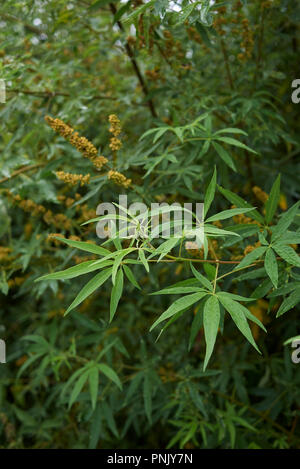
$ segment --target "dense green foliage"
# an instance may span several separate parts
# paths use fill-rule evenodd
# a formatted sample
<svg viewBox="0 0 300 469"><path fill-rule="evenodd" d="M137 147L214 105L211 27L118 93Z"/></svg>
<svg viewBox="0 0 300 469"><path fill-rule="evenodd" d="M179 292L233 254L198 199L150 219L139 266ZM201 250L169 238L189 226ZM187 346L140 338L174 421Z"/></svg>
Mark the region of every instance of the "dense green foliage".
<svg viewBox="0 0 300 469"><path fill-rule="evenodd" d="M0 105L0 337L6 341L8 363L0 365L0 448L299 448L300 364L292 363L290 342L284 343L299 334L300 266L298 245L300 238L299 198L300 104L292 103L292 83L297 77L300 41L300 5L293 0L200 2L86 0L7 0L0 6L0 78L6 81L6 102ZM100 202L117 202L119 194L127 194L129 202L204 203L204 245L180 238L146 240L140 237L103 242L96 235L96 208Z"/></svg>

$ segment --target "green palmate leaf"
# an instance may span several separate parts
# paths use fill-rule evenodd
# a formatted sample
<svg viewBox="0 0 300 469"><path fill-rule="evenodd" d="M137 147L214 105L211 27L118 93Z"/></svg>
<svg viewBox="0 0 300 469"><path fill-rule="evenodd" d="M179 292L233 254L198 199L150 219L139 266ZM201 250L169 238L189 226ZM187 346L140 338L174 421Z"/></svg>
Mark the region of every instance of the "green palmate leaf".
<svg viewBox="0 0 300 469"><path fill-rule="evenodd" d="M110 255L111 253L110 251L100 246L95 245L91 243L78 241L75 241L64 238L58 237L55 238L63 242L71 247L82 250L88 252L104 256Z"/></svg>
<svg viewBox="0 0 300 469"><path fill-rule="evenodd" d="M69 313L70 311L76 307L90 295L106 281L111 275L112 268L109 268L99 273L94 277L84 286L80 292L76 297L65 313L65 315Z"/></svg>
<svg viewBox="0 0 300 469"><path fill-rule="evenodd" d="M213 287L210 281L199 272L196 270L192 263L191 264L191 269L195 277L204 287L210 291L213 291Z"/></svg>
<svg viewBox="0 0 300 469"><path fill-rule="evenodd" d="M84 386L88 380L89 376L90 370L85 370L81 376L79 378L75 384L70 396L69 403L69 407L70 409L77 398L81 391Z"/></svg>
<svg viewBox="0 0 300 469"><path fill-rule="evenodd" d="M124 264L123 267L125 274L128 279L137 289L141 290L141 288L134 276L134 275L132 271L128 266Z"/></svg>
<svg viewBox="0 0 300 469"><path fill-rule="evenodd" d="M265 205L266 213L265 219L268 224L271 222L276 211L278 205L280 194L280 176L279 174L273 185L268 199Z"/></svg>
<svg viewBox="0 0 300 469"><path fill-rule="evenodd" d="M198 301L202 298L208 293L205 292L198 292L193 294L185 296L175 301L155 322L151 327L150 330L151 331L160 323L165 320L168 319L183 309L186 308L190 307L190 306Z"/></svg>
<svg viewBox="0 0 300 469"><path fill-rule="evenodd" d="M206 222L217 221L227 219L233 217L233 216L249 212L250 211L252 211L256 208L252 207L254 208L241 208L226 210L219 213L210 217L206 220Z"/></svg>
<svg viewBox="0 0 300 469"><path fill-rule="evenodd" d="M205 217L207 213L214 198L216 187L216 181L217 175L216 168L214 168L214 170L213 175L205 194L204 203L203 216Z"/></svg>
<svg viewBox="0 0 300 469"><path fill-rule="evenodd" d="M251 205L236 194L227 189L225 189L218 185L218 189L226 199L230 201L233 204L240 208L254 208ZM260 223L264 223L264 219L260 213L256 210L252 210L249 214L249 217L259 222Z"/></svg>
<svg viewBox="0 0 300 469"><path fill-rule="evenodd" d="M232 158L228 152L220 145L215 142L213 142L213 146L222 160L234 171L236 172L236 167L234 162Z"/></svg>
<svg viewBox="0 0 300 469"><path fill-rule="evenodd" d="M120 299L122 294L124 281L123 272L121 268L117 273L116 277L115 284L114 284L111 292L110 307L110 322L111 322L114 316Z"/></svg>
<svg viewBox="0 0 300 469"><path fill-rule="evenodd" d="M43 276L35 280L35 282L54 279L57 280L64 280L74 278L83 274L88 273L107 266L112 264L112 261L107 261L99 265L95 265L95 260L86 261L62 271L56 272L49 274Z"/></svg>
<svg viewBox="0 0 300 469"><path fill-rule="evenodd" d="M283 235L287 230L289 226L290 226L299 210L300 201L297 202L297 203L293 205L290 209L281 216L279 221L277 225L274 227L272 227L273 233L272 231L272 235L271 242L275 241Z"/></svg>
<svg viewBox="0 0 300 469"><path fill-rule="evenodd" d="M295 266L300 267L300 259L298 255L292 247L278 243L276 243L272 245L277 254L288 263Z"/></svg>
<svg viewBox="0 0 300 469"><path fill-rule="evenodd" d="M215 296L210 296L206 301L204 305L203 316L203 320L204 332L206 344L206 352L204 361L204 365L203 369L205 370L214 348L220 321L220 310L218 298Z"/></svg>
<svg viewBox="0 0 300 469"><path fill-rule="evenodd" d="M260 246L252 251L244 257L240 263L236 266L234 270L241 269L239 268L245 267L249 265L258 259L264 254L267 249L268 248L264 246Z"/></svg>
<svg viewBox="0 0 300 469"><path fill-rule="evenodd" d="M89 377L89 382L90 392L92 407L94 410L96 407L97 399L98 395L99 377L99 371L98 369L95 365L94 367L90 369L88 379Z"/></svg>
<svg viewBox="0 0 300 469"><path fill-rule="evenodd" d="M218 137L217 140L220 141L221 141L234 146L239 147L255 154L257 154L257 152L253 150L249 147L241 142L231 137Z"/></svg>
<svg viewBox="0 0 300 469"><path fill-rule="evenodd" d="M300 287L299 287L288 296L282 303L277 313L276 317L279 317L296 306L300 301Z"/></svg>
<svg viewBox="0 0 300 469"><path fill-rule="evenodd" d="M249 326L246 317L243 307L237 302L231 299L230 297L223 293L223 295L218 295L218 298L230 315L238 328L241 332L246 338L253 347L260 353L261 353L258 348L254 340Z"/></svg>
<svg viewBox="0 0 300 469"><path fill-rule="evenodd" d="M108 378L116 384L121 391L122 389L122 384L118 376L114 370L112 368L105 364L101 363L102 364L98 364L97 366L101 373L102 373Z"/></svg>
<svg viewBox="0 0 300 469"><path fill-rule="evenodd" d="M265 269L273 284L276 289L278 285L278 267L277 263L276 256L272 248L268 248L266 252L266 254L264 264Z"/></svg>

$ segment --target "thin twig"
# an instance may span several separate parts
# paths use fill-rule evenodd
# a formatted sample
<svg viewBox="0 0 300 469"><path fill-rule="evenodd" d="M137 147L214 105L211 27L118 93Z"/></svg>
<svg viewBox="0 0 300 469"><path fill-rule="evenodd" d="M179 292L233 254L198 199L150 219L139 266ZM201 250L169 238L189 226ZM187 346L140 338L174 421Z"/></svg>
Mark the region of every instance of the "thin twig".
<svg viewBox="0 0 300 469"><path fill-rule="evenodd" d="M230 87L232 90L234 89L234 85L230 68L228 56L226 47L223 39L221 39L220 42L225 64L227 75L228 80Z"/></svg>
<svg viewBox="0 0 300 469"><path fill-rule="evenodd" d="M152 99L148 97L148 89L137 62L135 58L134 59L134 54L132 49L128 41L127 42L126 40L125 45L126 52L131 62L136 74L141 86L145 96L146 96L148 106L153 117L156 118L157 114ZM110 9L114 17L117 11L117 10L114 4L110 2ZM120 31L125 32L124 28L121 22L117 20L117 24L120 30Z"/></svg>
<svg viewBox="0 0 300 469"><path fill-rule="evenodd" d="M39 163L37 164L23 167L13 172L10 176L2 178L0 181L0 184L5 182L8 181L14 177L15 177L22 173L36 169L44 165L44 163Z"/></svg>

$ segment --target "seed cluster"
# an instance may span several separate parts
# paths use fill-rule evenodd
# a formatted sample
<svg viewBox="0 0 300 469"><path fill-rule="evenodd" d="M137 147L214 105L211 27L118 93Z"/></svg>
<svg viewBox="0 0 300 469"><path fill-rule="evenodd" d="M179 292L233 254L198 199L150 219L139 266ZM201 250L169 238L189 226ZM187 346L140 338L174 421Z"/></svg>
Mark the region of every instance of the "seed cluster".
<svg viewBox="0 0 300 469"><path fill-rule="evenodd" d="M164 44L164 48L165 54L168 58L169 60L173 58L173 59L177 59L180 60L184 59L185 55L183 51L181 43L179 40L175 40L173 36L169 30L164 30L163 33L165 39Z"/></svg>
<svg viewBox="0 0 300 469"><path fill-rule="evenodd" d="M243 214L238 214L240 215L235 215L233 218L234 222L238 224L257 224L259 223L255 220L251 219L251 218L246 216ZM238 208L235 206L237 205L232 205L231 208L232 209Z"/></svg>
<svg viewBox="0 0 300 469"><path fill-rule="evenodd" d="M75 174L69 173L62 171L57 171L56 174L57 178L69 184L74 186L75 185L79 182L81 186L82 186L89 183L90 179L90 174L88 174L84 176L81 174Z"/></svg>
<svg viewBox="0 0 300 469"><path fill-rule="evenodd" d="M74 146L77 150L83 154L83 156L89 159L93 162L97 157L97 150L95 146L85 137L80 137L78 133L73 131L75 130L58 118L54 119L49 116L46 116L45 119L48 124L54 131L58 133L64 138L68 140L72 146Z"/></svg>
<svg viewBox="0 0 300 469"><path fill-rule="evenodd" d="M23 210L28 213L32 216L37 217L42 217L46 224L54 226L61 229L69 230L72 225L72 221L65 215L60 213L55 215L51 210L47 210L43 205L36 204L33 200L29 199L22 199L19 194L15 195L8 191L7 190L7 195L11 202L17 205Z"/></svg>
<svg viewBox="0 0 300 469"><path fill-rule="evenodd" d="M0 261L3 262L7 262L11 260L11 255L10 257L11 249L12 248L1 246L0 247Z"/></svg>
<svg viewBox="0 0 300 469"><path fill-rule="evenodd" d="M156 82L160 80L164 81L164 79L161 75L158 67L153 68L155 69L150 70L146 70L145 75L146 73L147 78L152 81Z"/></svg>
<svg viewBox="0 0 300 469"><path fill-rule="evenodd" d="M237 55L237 57L240 61L245 62L251 58L253 52L254 44L253 32L250 27L249 20L242 15L241 10L243 6L242 2L239 0L233 4L231 11L231 15L225 16L228 9L224 6L217 9L218 13L215 18L213 24L216 31L220 36L224 36L226 33L225 26L230 27L230 25L235 25L232 29L232 34L237 37L240 42L240 51Z"/></svg>
<svg viewBox="0 0 300 469"><path fill-rule="evenodd" d="M238 56L237 56L239 60L244 61L251 58L254 46L253 32L252 31L249 26L249 21L246 17L241 21L242 27L242 41L240 44L242 51Z"/></svg>
<svg viewBox="0 0 300 469"><path fill-rule="evenodd" d="M248 254L257 248L261 246L261 245L260 241L257 241L254 245L250 245L246 246L246 248L244 250L244 255L247 255Z"/></svg>
<svg viewBox="0 0 300 469"><path fill-rule="evenodd" d="M127 179L124 175L116 171L112 170L110 170L108 174L108 178L114 182L116 184L123 187L128 188L132 182L131 179Z"/></svg>
<svg viewBox="0 0 300 469"><path fill-rule="evenodd" d="M110 147L112 151L116 152L117 151L121 148L122 144L121 139L117 138L121 132L121 128L120 121L116 115L115 114L111 114L108 118L110 125L109 131L113 136L111 137L109 147Z"/></svg>
<svg viewBox="0 0 300 469"><path fill-rule="evenodd" d="M108 162L108 159L106 157L102 156L97 156L93 161L93 163L96 169L101 170L104 165Z"/></svg>
<svg viewBox="0 0 300 469"><path fill-rule="evenodd" d="M78 132L74 132L74 129L58 118L54 119L47 115L45 119L49 126L64 138L87 158L91 161L96 169L100 170L108 163L108 159L104 156L98 156L96 147L86 138L79 136ZM110 123L109 132L112 134L109 146L113 153L113 159L115 165L116 163L116 153L123 146L119 136L122 130L120 121L116 114L112 114L108 116L109 125ZM90 178L90 174L86 175L68 173L63 171L59 171L55 173L58 179L75 186L78 182L82 186L89 183ZM124 175L114 170L110 170L107 175L110 180L123 187L128 188L131 183L131 179L127 179ZM42 206L38 208L31 206L28 211L40 209L44 214L45 210ZM65 200L67 206L73 205L70 198L69 203Z"/></svg>
<svg viewBox="0 0 300 469"><path fill-rule="evenodd" d="M252 189L253 192L255 196L260 202L264 203L268 200L268 196L269 197L267 193L263 191L260 187L256 186L255 185Z"/></svg>

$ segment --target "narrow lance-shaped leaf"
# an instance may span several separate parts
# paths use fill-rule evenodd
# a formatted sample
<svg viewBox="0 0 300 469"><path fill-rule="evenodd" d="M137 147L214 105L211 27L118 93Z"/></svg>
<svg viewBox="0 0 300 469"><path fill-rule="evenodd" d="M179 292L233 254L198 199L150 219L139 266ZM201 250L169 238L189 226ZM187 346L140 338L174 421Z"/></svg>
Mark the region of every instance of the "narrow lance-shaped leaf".
<svg viewBox="0 0 300 469"><path fill-rule="evenodd" d="M219 302L216 296L212 295L207 299L204 305L203 316L203 320L204 332L206 344L206 350L203 369L205 370L214 348L220 321L220 311Z"/></svg>
<svg viewBox="0 0 300 469"><path fill-rule="evenodd" d="M222 160L224 161L226 165L230 167L232 170L236 172L236 167L234 162L231 156L230 155L222 146L215 142L213 142L213 146Z"/></svg>
<svg viewBox="0 0 300 469"><path fill-rule="evenodd" d="M245 267L251 264L258 259L264 254L267 249L267 247L261 246L252 251L244 257L240 263L236 266L234 270L239 269L243 267Z"/></svg>
<svg viewBox="0 0 300 469"><path fill-rule="evenodd" d="M69 407L70 409L77 398L88 379L90 370L86 370L80 377L75 384L75 385L71 393L69 401Z"/></svg>
<svg viewBox="0 0 300 469"><path fill-rule="evenodd" d="M149 272L149 265L147 260L145 256L144 250L141 247L139 250L139 257L141 261L144 266L146 271Z"/></svg>
<svg viewBox="0 0 300 469"><path fill-rule="evenodd" d="M221 141L234 146L239 147L255 154L257 154L257 152L252 149L238 140L231 137L217 137L217 141Z"/></svg>
<svg viewBox="0 0 300 469"><path fill-rule="evenodd" d="M240 208L253 208L249 203L244 200L235 193L218 185L218 189L226 199L230 201L233 204ZM264 219L262 215L256 210L253 210L249 213L249 217L259 222L260 223L264 223Z"/></svg>
<svg viewBox="0 0 300 469"><path fill-rule="evenodd" d="M300 267L300 259L298 255L294 249L290 246L286 245L283 245L279 243L277 244L277 243L272 245L277 254L288 263L295 266Z"/></svg>
<svg viewBox="0 0 300 469"><path fill-rule="evenodd" d="M96 254L104 256L111 254L112 253L108 250L100 246L85 242L69 240L69 239L58 237L55 238L63 242L71 247Z"/></svg>
<svg viewBox="0 0 300 469"><path fill-rule="evenodd" d="M243 214L253 210L256 208L252 207L254 208L239 208L227 210L221 212L210 217L205 221L208 222L215 221L218 220L222 220L230 218L236 215Z"/></svg>
<svg viewBox="0 0 300 469"><path fill-rule="evenodd" d="M278 268L277 264L276 257L272 248L268 248L266 254L264 264L265 269L275 288L277 288L278 284Z"/></svg>
<svg viewBox="0 0 300 469"><path fill-rule="evenodd" d="M258 348L253 338L251 331L244 313L243 309L239 303L235 301L224 295L219 295L219 299L232 318L238 328L241 332L246 338L253 347L260 353L261 353Z"/></svg>
<svg viewBox="0 0 300 469"><path fill-rule="evenodd" d="M203 216L205 217L207 213L214 198L216 187L216 181L217 175L216 168L214 168L214 170L212 178L206 191L206 192L204 200L204 211Z"/></svg>
<svg viewBox="0 0 300 469"><path fill-rule="evenodd" d="M284 233L285 233L293 221L299 209L300 201L297 202L297 203L292 206L289 210L282 215L278 223L275 227L272 227L272 236L271 241L273 242L277 240Z"/></svg>
<svg viewBox="0 0 300 469"><path fill-rule="evenodd" d="M111 322L114 316L120 299L122 294L123 288L124 278L122 269L120 269L117 274L116 277L115 284L114 284L111 292L110 309L110 322Z"/></svg>
<svg viewBox="0 0 300 469"><path fill-rule="evenodd" d="M280 175L278 175L272 187L268 200L267 200L265 205L266 213L265 219L268 224L271 222L276 211L278 205L280 194Z"/></svg>
<svg viewBox="0 0 300 469"><path fill-rule="evenodd" d="M151 424L152 408L152 390L151 381L149 375L150 374L146 372L143 385L143 391L145 410L146 414L149 421Z"/></svg>
<svg viewBox="0 0 300 469"><path fill-rule="evenodd" d="M213 290L213 288L211 282L199 272L196 269L191 262L191 269L194 275L205 288L211 291Z"/></svg>
<svg viewBox="0 0 300 469"><path fill-rule="evenodd" d="M136 279L132 271L129 266L128 266L124 264L123 267L125 274L128 279L137 289L141 290L141 288Z"/></svg>
<svg viewBox="0 0 300 469"><path fill-rule="evenodd" d="M108 378L112 381L118 386L121 391L122 389L122 384L118 376L114 370L106 364L101 363L97 365L98 369Z"/></svg>
<svg viewBox="0 0 300 469"><path fill-rule="evenodd" d="M99 273L88 282L82 289L68 308L65 313L65 315L69 313L70 311L76 307L89 296L107 280L111 275L111 268L109 268Z"/></svg>
<svg viewBox="0 0 300 469"><path fill-rule="evenodd" d="M98 392L99 378L99 370L96 368L98 367L94 367L90 369L89 374L89 382L90 392L91 398L92 408L95 409L97 401Z"/></svg>
<svg viewBox="0 0 300 469"><path fill-rule="evenodd" d="M300 302L300 288L298 288L298 289L294 291L286 298L285 299L281 305L277 313L276 317L279 317L288 311L289 311Z"/></svg>
<svg viewBox="0 0 300 469"><path fill-rule="evenodd" d="M99 265L95 265L95 260L86 261L79 264L71 267L62 271L55 272L53 273L47 274L35 280L35 282L54 279L55 280L64 280L74 278L83 274L88 273L107 266L112 264L112 261L107 261Z"/></svg>
<svg viewBox="0 0 300 469"><path fill-rule="evenodd" d="M190 306L198 301L208 293L204 292L198 292L200 293L196 293L189 295L187 295L175 301L155 322L151 327L150 330L151 331L160 323L165 320L171 317L181 310Z"/></svg>

